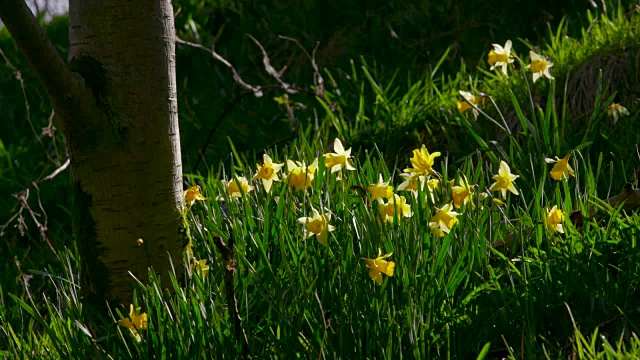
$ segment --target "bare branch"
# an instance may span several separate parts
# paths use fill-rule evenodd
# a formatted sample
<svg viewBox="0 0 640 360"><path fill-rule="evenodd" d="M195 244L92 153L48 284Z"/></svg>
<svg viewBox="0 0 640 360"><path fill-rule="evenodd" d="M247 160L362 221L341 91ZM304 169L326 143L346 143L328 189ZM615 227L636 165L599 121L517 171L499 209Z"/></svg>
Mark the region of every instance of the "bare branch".
<svg viewBox="0 0 640 360"><path fill-rule="evenodd" d="M319 46L319 42L317 42L313 50L311 56L308 52L300 43L297 39L292 38L285 36L280 35L279 38L290 41L296 43L299 47L306 55L309 59L314 70L314 84L316 88L316 93L319 97L324 99L324 80L320 73L319 69L316 62L316 52Z"/></svg>
<svg viewBox="0 0 640 360"><path fill-rule="evenodd" d="M283 74L286 69L286 65L281 71L276 71L271 64L269 57L266 51L259 41L252 36L253 35L248 34L247 36L254 41L254 42L260 49L263 55L263 62L266 72L274 78L281 86L283 90L290 94L298 93L296 89L292 87L281 79Z"/></svg>
<svg viewBox="0 0 640 360"><path fill-rule="evenodd" d="M311 61L314 72L314 91L285 83L281 78L287 67L286 66L280 71L275 70L271 64L269 57L264 48L252 35L246 35L253 40L260 49L263 55L263 63L268 74L276 79L277 84L271 84L255 86L250 85L243 81L232 64L214 51L202 45L179 39L175 42L185 45L207 51L217 60L221 62L232 71L234 80L239 84L250 91L237 95L232 102L228 104L210 129L207 139L199 151L199 156L192 170L195 174L204 157L205 152L218 127L222 121L241 100L252 93L257 97L262 96L264 90L273 89L281 89L290 94L302 93L316 97L325 103L332 112L336 109L336 105L331 102L325 95L324 80L321 75L315 59L316 51L319 45L317 43L311 55L304 48L297 40L282 36L279 38L295 42L305 53ZM299 107L297 103L293 106L285 103L290 120L293 118L293 111L294 107Z"/></svg>
<svg viewBox="0 0 640 360"><path fill-rule="evenodd" d="M21 89L25 106L26 114L26 118L29 125L36 139L39 143L42 149L49 160L58 166L60 165L59 161L52 158L47 151L45 146L35 128L31 119L30 107L27 96L24 83L24 79L20 70L12 64L12 63L0 47L0 55L4 60L6 64L13 73L15 78L19 82ZM55 146L55 140L52 131L50 135L54 142ZM50 128L51 126L51 122L50 120Z"/></svg>
<svg viewBox="0 0 640 360"><path fill-rule="evenodd" d="M32 182L32 186L37 190L38 205L44 218L41 222L38 218L41 214L37 213L31 209L28 201L29 199L31 187L27 187L21 191L12 196L18 200L16 206L19 207L18 211L4 224L0 226L0 236L3 236L5 230L13 221L17 219L17 226L22 237L24 234L26 227L22 213L25 209L29 213L33 221L36 225L40 233L42 239L46 241L51 250L57 255L56 251L50 242L46 234L47 228L47 216L40 200L40 190L38 185L54 178L69 167L70 163L70 159L67 159L67 161L47 176L37 181Z"/></svg>
<svg viewBox="0 0 640 360"><path fill-rule="evenodd" d="M263 94L261 86L253 86L245 82L240 76L237 72L234 66L221 56L215 52L215 50L211 49L199 44L186 41L176 37L176 42L180 44L185 45L204 50L210 53L213 57L215 59L221 62L231 70L233 75L233 79L239 84L245 88L253 92L255 97L261 97Z"/></svg>
<svg viewBox="0 0 640 360"><path fill-rule="evenodd" d="M57 113L60 114L65 126L75 118L77 118L80 126L87 126L83 121L95 113L94 101L90 91L85 91L84 82L80 76L70 71L66 63L42 30L31 11L23 0L1 0L0 5L0 18L9 31L14 40L27 59L48 94Z"/></svg>

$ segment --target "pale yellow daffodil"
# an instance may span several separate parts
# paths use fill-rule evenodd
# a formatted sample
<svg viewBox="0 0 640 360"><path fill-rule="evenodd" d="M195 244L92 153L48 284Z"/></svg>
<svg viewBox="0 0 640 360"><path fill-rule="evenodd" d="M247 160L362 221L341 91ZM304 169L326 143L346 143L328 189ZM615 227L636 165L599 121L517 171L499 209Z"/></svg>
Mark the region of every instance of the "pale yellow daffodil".
<svg viewBox="0 0 640 360"><path fill-rule="evenodd" d="M399 221L403 217L411 217L413 214L410 205L407 204L405 197L394 194L392 198L388 198L388 203L381 199L378 206L380 214L385 220L383 221L392 222L397 213Z"/></svg>
<svg viewBox="0 0 640 360"><path fill-rule="evenodd" d="M459 208L464 205L468 203L473 197L473 191L472 186L470 186L465 175L461 175L458 182L460 184L457 186L453 186L452 189L453 204L455 208Z"/></svg>
<svg viewBox="0 0 640 360"><path fill-rule="evenodd" d="M312 217L302 217L298 219L298 222L304 224L306 237L310 237L315 235L318 241L321 245L328 246L328 238L329 232L335 231L335 227L328 223L331 219L331 213L329 212L322 214L319 213L316 209L312 208Z"/></svg>
<svg viewBox="0 0 640 360"><path fill-rule="evenodd" d="M378 182L367 187L365 190L367 193L371 194L375 201L376 200L390 198L393 194L393 187L389 185L389 181L384 182L383 179L382 174L379 174Z"/></svg>
<svg viewBox="0 0 640 360"><path fill-rule="evenodd" d="M613 124L615 125L620 117L629 115L629 111L625 107L618 103L611 103L608 107L607 111L609 115L612 119Z"/></svg>
<svg viewBox="0 0 640 360"><path fill-rule="evenodd" d="M196 200L206 200L206 198L202 195L200 191L200 187L197 185L195 185L185 191L184 196L184 200L186 204L190 207L194 204Z"/></svg>
<svg viewBox="0 0 640 360"><path fill-rule="evenodd" d="M493 70L498 67L501 67L504 75L508 77L508 65L514 62L513 56L511 54L512 43L511 40L507 40L504 47L497 44L493 44L494 49L490 51L488 57L488 61L491 66L490 70Z"/></svg>
<svg viewBox="0 0 640 360"><path fill-rule="evenodd" d="M479 113L476 107L484 101L484 96L480 95L481 96L475 96L469 92L467 92L460 90L459 93L465 100L461 101L457 101L457 106L459 113L463 113L471 109L473 114L474 118L477 119Z"/></svg>
<svg viewBox="0 0 640 360"><path fill-rule="evenodd" d="M227 180L222 180L222 182L230 199L236 199L240 198L248 193L255 188L251 185L250 185L247 179L242 176L240 176L235 179ZM224 200L224 196L218 196L217 199L219 201Z"/></svg>
<svg viewBox="0 0 640 360"><path fill-rule="evenodd" d="M383 255L382 256L381 251L379 248L378 256L374 259L364 259L366 266L370 269L369 274L370 278L374 280L378 284L382 284L382 273L390 277L394 276L395 263L392 261L383 260L393 255L390 253Z"/></svg>
<svg viewBox="0 0 640 360"><path fill-rule="evenodd" d="M534 84L541 76L544 76L551 80L555 79L550 73L550 69L553 65L553 63L549 61L543 56L539 55L532 51L530 51L530 55L531 63L527 67L533 74L533 80Z"/></svg>
<svg viewBox="0 0 640 360"><path fill-rule="evenodd" d="M545 158L546 163L555 163L555 164L550 172L551 177L555 180L559 181L564 178L568 179L570 175L571 176L576 176L574 171L569 164L569 159L572 152L570 151L564 158L560 159L557 157L554 159L549 158Z"/></svg>
<svg viewBox="0 0 640 360"><path fill-rule="evenodd" d="M257 164L257 172L253 178L253 180L259 179L261 180L265 190L268 194L270 192L272 187L273 181L279 181L277 173L281 170L284 164L274 163L271 158L267 154L263 154L263 165Z"/></svg>
<svg viewBox="0 0 640 360"><path fill-rule="evenodd" d="M458 221L457 216L460 214L454 211L453 210L453 206L450 202L449 204L445 204L442 208L438 209L431 219L428 225L429 225L431 232L435 235L439 237L444 237L445 233L449 233L453 227Z"/></svg>
<svg viewBox="0 0 640 360"><path fill-rule="evenodd" d="M130 306L130 312L128 316L122 319L118 320L117 324L122 327L129 329L132 335L139 344L142 340L142 336L138 333L138 330L148 330L148 317L146 313L140 313L140 306L134 309L134 305L132 303Z"/></svg>
<svg viewBox="0 0 640 360"><path fill-rule="evenodd" d="M564 219L564 213L560 210L554 205L551 209L547 211L545 222L545 226L547 230L551 233L557 232L564 233L563 227L562 223Z"/></svg>
<svg viewBox="0 0 640 360"><path fill-rule="evenodd" d="M423 146L419 149L413 149L413 156L410 160L411 164L414 167L405 169L404 172L411 173L415 173L415 175L429 176L438 174L433 168L435 158L442 154L439 152L429 153L425 145L421 145Z"/></svg>
<svg viewBox="0 0 640 360"><path fill-rule="evenodd" d="M315 173L318 167L318 160L317 158L308 166L303 162L288 160L287 159L288 180L288 185L298 191L301 190L305 190L311 186L315 177Z"/></svg>
<svg viewBox="0 0 640 360"><path fill-rule="evenodd" d="M498 173L499 174L492 176L495 181L491 186L489 190L492 191L500 191L503 198L505 198L507 190L511 192L515 195L519 195L518 191L515 187L513 182L520 176L511 173L510 169L507 163L501 160Z"/></svg>
<svg viewBox="0 0 640 360"><path fill-rule="evenodd" d="M356 170L354 166L350 163L351 153L351 148L345 150L340 140L337 137L334 141L334 153L327 153L323 155L325 159L325 167L331 169L332 173L341 171L343 168L349 170Z"/></svg>
<svg viewBox="0 0 640 360"><path fill-rule="evenodd" d="M202 277L204 277L208 274L209 266L205 263L207 263L207 259L197 260L196 262L195 258L191 264L191 270L200 273Z"/></svg>
<svg viewBox="0 0 640 360"><path fill-rule="evenodd" d="M419 189L422 191L428 191L430 197L432 202L436 201L435 200L434 195L434 191L439 185L440 181L436 178L432 178L427 180L427 177L423 175L419 175L415 173L401 173L399 176L403 178L403 182L398 186L398 191L411 191L416 198L417 198Z"/></svg>

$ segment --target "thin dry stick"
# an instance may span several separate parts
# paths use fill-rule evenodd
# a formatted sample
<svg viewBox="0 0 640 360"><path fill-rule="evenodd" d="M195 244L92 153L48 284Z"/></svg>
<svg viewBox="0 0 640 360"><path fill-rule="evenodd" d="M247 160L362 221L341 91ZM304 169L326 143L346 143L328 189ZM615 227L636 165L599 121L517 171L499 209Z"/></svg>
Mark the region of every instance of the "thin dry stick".
<svg viewBox="0 0 640 360"><path fill-rule="evenodd" d="M212 57L221 62L232 71L234 81L250 91L237 95L234 99L223 111L210 129L207 139L199 151L199 156L193 168L193 172L196 172L200 164L204 159L205 152L217 129L224 119L241 100L248 95L252 94L257 97L262 97L264 89L282 89L291 94L298 93L305 93L319 98L327 104L331 111L335 110L336 106L327 99L324 93L324 80L320 73L315 58L318 43L310 56L307 52L297 40L285 37L280 37L287 40L296 42L310 59L314 70L314 82L316 89L312 91L291 85L283 81L281 77L286 69L286 66L279 72L272 67L267 53L262 45L252 36L248 35L257 45L260 49L263 55L263 62L265 66L265 71L275 78L278 84L273 84L258 86L254 86L247 83L242 79L232 64L214 51L202 45L177 38L176 42L180 44L200 49L206 51L212 55Z"/></svg>
<svg viewBox="0 0 640 360"><path fill-rule="evenodd" d="M220 236L214 236L214 244L222 256L225 269L224 276L225 290L228 306L228 313L234 324L236 338L241 339L243 345L242 354L244 358L249 357L249 345L247 336L240 317L237 305L237 300L235 295L234 278L236 271L236 261L234 251L234 241L232 236L230 235L228 242L226 245Z"/></svg>
<svg viewBox="0 0 640 360"><path fill-rule="evenodd" d="M18 228L21 234L24 235L24 230L26 227L22 213L25 209L30 214L32 219L38 228L41 236L47 243L57 257L57 253L46 235L47 227L47 216L40 200L39 191L40 193L39 185L44 182L52 179L62 172L67 169L70 164L70 159L67 159L67 161L47 176L37 181L32 182L30 187L28 187L17 193L12 195L17 199L17 204L13 207L19 206L18 211L4 224L0 228L0 236L4 236L4 231L16 218L18 222ZM41 215L31 209L28 202L31 185L33 187L38 191L38 203L44 217L44 221L40 222L37 218Z"/></svg>
<svg viewBox="0 0 640 360"><path fill-rule="evenodd" d="M2 50L0 47L0 55L4 60L6 64L11 70L18 81L20 85L24 101L26 113L26 118L29 125L35 137L40 144L45 154L50 161L59 166L59 162L57 162L49 156L45 146L35 128L31 119L30 109L24 84L24 79L20 71L13 65L9 59Z"/></svg>
<svg viewBox="0 0 640 360"><path fill-rule="evenodd" d="M316 290L314 294L319 305L319 308L321 312L324 328L323 338L322 338L320 346L320 352L317 359L321 359L325 357L324 354L323 346L327 336L328 323L326 319L322 304Z"/></svg>
<svg viewBox="0 0 640 360"><path fill-rule="evenodd" d="M260 42L253 37L252 35L248 34L247 36L254 41L254 42L260 49L262 53L263 57L263 63L266 72L274 78L281 86L283 90L290 94L294 94L298 91L290 85L285 82L281 79L287 67L285 66L282 70L278 71L271 65L269 57L266 51Z"/></svg>
<svg viewBox="0 0 640 360"><path fill-rule="evenodd" d="M208 52L217 60L221 62L226 66L232 71L234 81L236 82L245 88L253 92L254 96L259 97L263 96L262 88L259 86L253 86L245 82L240 76L237 72L234 66L221 56L215 52L215 50L211 49L199 44L186 41L176 37L176 42L181 44L204 50Z"/></svg>
<svg viewBox="0 0 640 360"><path fill-rule="evenodd" d="M324 94L324 80L320 73L316 60L316 52L319 46L319 42L317 42L311 54L303 47L297 39L292 38L285 36L280 35L279 38L290 41L296 43L309 59L314 70L314 83L316 90L316 95L326 101Z"/></svg>

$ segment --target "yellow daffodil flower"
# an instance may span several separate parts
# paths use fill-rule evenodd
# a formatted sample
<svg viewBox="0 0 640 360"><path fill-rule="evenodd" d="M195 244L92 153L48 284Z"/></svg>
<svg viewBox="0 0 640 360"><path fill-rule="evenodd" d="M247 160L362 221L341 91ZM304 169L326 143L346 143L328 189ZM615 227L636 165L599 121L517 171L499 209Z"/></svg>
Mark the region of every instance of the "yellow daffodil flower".
<svg viewBox="0 0 640 360"><path fill-rule="evenodd" d="M497 44L493 44L494 49L490 51L488 57L488 61L491 66L490 70L493 70L497 67L502 67L502 71L504 75L508 77L508 71L507 73L508 64L513 63L514 60L511 54L512 43L511 40L507 40L504 47Z"/></svg>
<svg viewBox="0 0 640 360"><path fill-rule="evenodd" d="M551 233L557 232L564 233L562 223L564 219L564 214L561 210L557 209L557 206L553 206L547 213L545 220L545 225L547 230Z"/></svg>
<svg viewBox="0 0 640 360"><path fill-rule="evenodd" d="M395 215L397 214L399 219L402 217L410 217L414 214L412 214L410 205L407 204L404 196L399 196L395 193L391 199L390 197L386 204L384 200L380 200L379 207L380 215L384 217L384 221L393 221Z"/></svg>
<svg viewBox="0 0 640 360"><path fill-rule="evenodd" d="M248 181L245 177L240 176L236 178L238 179L233 179L228 181L223 179L222 182L226 188L227 194L231 199L236 199L240 198L244 194L246 194L254 189L254 187L250 185ZM223 200L225 197L218 196L217 200Z"/></svg>
<svg viewBox="0 0 640 360"><path fill-rule="evenodd" d="M527 65L527 67L533 74L533 81L534 83L543 75L552 81L554 78L550 73L549 69L554 65L543 56L539 55L532 51L530 51L531 64Z"/></svg>
<svg viewBox="0 0 640 360"><path fill-rule="evenodd" d="M190 207L194 204L196 200L206 200L206 198L202 195L200 191L200 187L197 185L192 186L192 187L185 191L184 196L184 200L186 204Z"/></svg>
<svg viewBox="0 0 640 360"><path fill-rule="evenodd" d="M502 161L500 163L498 174L493 176L495 183L492 184L489 190L492 191L501 191L502 198L506 198L506 191L508 190L515 195L519 195L519 193L512 182L517 179L520 175L515 175L511 173L510 169L506 162Z"/></svg>
<svg viewBox="0 0 640 360"><path fill-rule="evenodd" d="M435 158L442 154L439 152L429 153L425 145L421 145L423 146L419 149L413 149L413 156L410 160L413 167L405 169L404 171L410 173L414 173L417 175L429 176L438 174L433 168Z"/></svg>
<svg viewBox="0 0 640 360"><path fill-rule="evenodd" d="M419 186L422 191L428 191L432 202L436 201L435 200L434 195L434 191L439 185L439 181L437 178L427 179L426 181L427 177L422 175L418 175L415 173L402 173L399 175L403 178L403 182L398 186L398 191L411 191L416 198L418 195L418 190Z"/></svg>
<svg viewBox="0 0 640 360"><path fill-rule="evenodd" d="M559 160L557 156L555 159L548 158L544 158L547 163L555 163L555 164L550 172L551 177L555 180L561 181L564 178L569 178L569 176L575 176L574 171L569 164L569 159L572 152L571 151L563 158Z"/></svg>
<svg viewBox="0 0 640 360"><path fill-rule="evenodd" d="M134 309L134 305L132 303L130 306L130 312L128 316L120 320L118 320L117 324L122 327L129 329L131 333L135 339L138 343L142 341L142 337L137 330L148 330L148 317L146 313L140 313L140 307Z"/></svg>
<svg viewBox="0 0 640 360"><path fill-rule="evenodd" d="M201 273L202 277L204 277L208 274L209 266L205 263L207 263L207 259L203 259L201 260L193 261L191 264L191 269L197 272Z"/></svg>
<svg viewBox="0 0 640 360"><path fill-rule="evenodd" d="M453 204L455 208L459 208L463 205L467 204L472 199L473 193L472 187L468 183L467 179L465 175L461 175L459 179L459 186L453 186L452 189Z"/></svg>
<svg viewBox="0 0 640 360"><path fill-rule="evenodd" d="M475 96L468 92L460 90L459 93L465 100L463 101L457 101L457 106L459 113L463 113L471 109L475 119L477 119L479 113L477 109L470 104L477 106L484 101L484 96Z"/></svg>
<svg viewBox="0 0 640 360"><path fill-rule="evenodd" d="M430 229L433 234L440 237L444 237L445 233L449 233L454 225L458 222L457 216L460 214L454 211L452 211L454 206L450 203L445 205L441 208L437 209L436 213L433 215L429 224Z"/></svg>
<svg viewBox="0 0 640 360"><path fill-rule="evenodd" d="M297 221L305 225L305 229L306 237L309 237L315 235L319 243L325 246L329 245L328 244L328 234L336 229L336 228L328 223L331 219L331 213L320 214L316 209L312 208L313 217L301 217Z"/></svg>
<svg viewBox="0 0 640 360"><path fill-rule="evenodd" d="M377 183L372 184L365 189L367 193L371 194L374 200L379 200L385 198L390 198L393 194L393 187L388 185L390 181L384 182L383 179L382 174L379 174L379 178Z"/></svg>
<svg viewBox="0 0 640 360"><path fill-rule="evenodd" d="M627 116L629 115L629 111L619 103L611 103L608 107L607 111L609 115L612 119L613 120L613 124L615 125L619 118L623 116Z"/></svg>
<svg viewBox="0 0 640 360"><path fill-rule="evenodd" d="M417 194L419 185L422 190L424 190L424 188L426 177L421 175L418 175L414 173L406 173L406 172L399 175L403 178L403 182L398 186L397 191L411 191Z"/></svg>
<svg viewBox="0 0 640 360"><path fill-rule="evenodd" d="M496 197L492 198L492 200L497 206L502 207L506 206L506 205L503 201L498 198L494 198Z"/></svg>
<svg viewBox="0 0 640 360"><path fill-rule="evenodd" d="M395 263L392 261L383 260L393 255L389 253L385 255L381 255L381 251L379 248L378 256L374 259L364 259L366 266L370 269L369 274L370 278L374 280L377 284L382 284L382 273L390 277L394 276Z"/></svg>
<svg viewBox="0 0 640 360"><path fill-rule="evenodd" d="M349 160L351 157L351 148L345 150L340 140L337 137L334 141L334 153L327 153L323 155L325 159L325 167L331 169L332 173L340 171L344 168L348 170L356 170Z"/></svg>
<svg viewBox="0 0 640 360"><path fill-rule="evenodd" d="M318 165L318 159L316 158L308 167L302 162L287 160L288 178L288 185L296 190L305 190L312 185Z"/></svg>
<svg viewBox="0 0 640 360"><path fill-rule="evenodd" d="M140 307L134 309L134 305L132 303L130 306L130 311L129 316L125 318L118 321L119 326L131 329L136 330L136 329L147 330L148 326L148 317L146 313L140 313Z"/></svg>
<svg viewBox="0 0 640 360"><path fill-rule="evenodd" d="M253 178L253 180L259 179L261 180L265 190L268 194L270 192L272 187L273 181L279 181L277 173L281 170L284 164L274 163L270 157L266 154L263 154L263 165L257 164L257 172Z"/></svg>

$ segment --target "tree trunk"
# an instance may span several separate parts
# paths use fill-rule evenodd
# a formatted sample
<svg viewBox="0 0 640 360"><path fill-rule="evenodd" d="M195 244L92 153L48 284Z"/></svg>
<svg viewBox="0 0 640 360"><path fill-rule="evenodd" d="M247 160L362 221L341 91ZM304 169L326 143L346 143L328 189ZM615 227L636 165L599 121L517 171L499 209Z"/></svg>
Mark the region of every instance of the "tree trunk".
<svg viewBox="0 0 640 360"><path fill-rule="evenodd" d="M175 37L173 10L169 0L147 0L141 1L107 0L94 1L72 0L70 4L70 42L69 53L71 68L81 74L92 91L103 118L87 120L88 138L80 128L78 133L69 132L68 137L73 166L73 177L85 194L94 222L90 228L81 229L79 241L84 242L85 248L84 254L94 291L110 293L112 298L129 301L132 293L128 286L132 281L129 271L143 281L147 278L147 268L152 266L157 273L166 277L171 268L170 259L176 264L182 264L183 251L188 242L182 217L179 210L182 203L182 175L178 124L175 67ZM91 252L98 257L99 262L92 259ZM91 223L80 223L84 228Z"/></svg>
<svg viewBox="0 0 640 360"><path fill-rule="evenodd" d="M129 272L145 283L147 279L147 268L151 267L168 283L168 274L174 266L178 270L183 263L183 253L189 246L189 236L182 207L182 176L177 107L173 10L169 0L70 0L70 43L68 68L46 47L50 45L44 36L29 35L24 23L14 19L22 0L2 0L5 4L0 5L0 16L35 69L51 98L65 136L71 160L72 177L75 187L76 234L84 265L82 269L85 289L96 301L113 300L130 303L134 281Z"/></svg>

